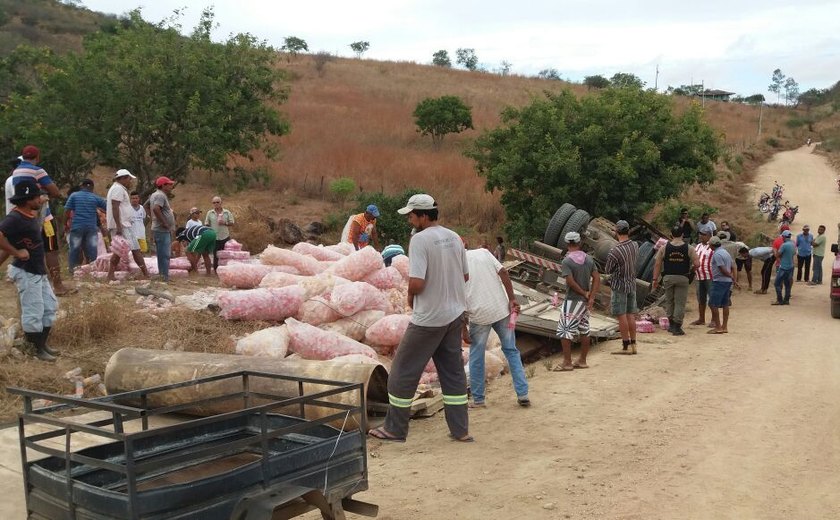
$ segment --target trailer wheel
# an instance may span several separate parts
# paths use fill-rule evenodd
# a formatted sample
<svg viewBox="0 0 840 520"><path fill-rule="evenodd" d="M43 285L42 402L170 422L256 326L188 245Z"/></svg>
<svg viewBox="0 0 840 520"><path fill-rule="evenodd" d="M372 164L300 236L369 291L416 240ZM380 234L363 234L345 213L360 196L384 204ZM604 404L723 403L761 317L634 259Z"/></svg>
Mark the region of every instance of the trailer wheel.
<svg viewBox="0 0 840 520"><path fill-rule="evenodd" d="M835 318L840 319L840 302L831 302L831 314L833 318Z"/></svg>
<svg viewBox="0 0 840 520"><path fill-rule="evenodd" d="M568 219L563 228L557 240L557 248L564 250L568 247L565 241L565 235L570 232L583 232L591 219L590 214L584 210L576 210Z"/></svg>
<svg viewBox="0 0 840 520"><path fill-rule="evenodd" d="M642 278L648 263L655 254L654 245L652 242L646 241L640 245L635 269L637 278Z"/></svg>
<svg viewBox="0 0 840 520"><path fill-rule="evenodd" d="M557 241L564 226L576 209L572 204L564 203L554 214L548 224L544 236L544 243L550 245L554 245Z"/></svg>

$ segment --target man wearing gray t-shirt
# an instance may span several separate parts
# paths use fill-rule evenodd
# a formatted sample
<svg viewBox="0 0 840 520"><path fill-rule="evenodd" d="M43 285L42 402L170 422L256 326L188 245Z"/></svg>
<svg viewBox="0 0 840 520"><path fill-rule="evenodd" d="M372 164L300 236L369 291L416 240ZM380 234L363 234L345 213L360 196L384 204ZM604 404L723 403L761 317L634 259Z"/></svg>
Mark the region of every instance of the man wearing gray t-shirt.
<svg viewBox="0 0 840 520"><path fill-rule="evenodd" d="M396 352L388 379L389 409L382 427L370 430L370 435L382 440L404 442L407 437L411 403L424 368L431 358L434 362L442 389L445 415L452 439L470 443L473 439L469 434L468 423L466 378L461 355L462 332L465 324L466 298L465 283L469 279L465 248L458 234L438 224L438 208L433 198L425 193L411 196L405 208L398 209L399 214L406 215L415 232L409 244L409 271L408 304L413 310L411 322Z"/></svg>
<svg viewBox="0 0 840 520"><path fill-rule="evenodd" d="M175 229L175 221L174 214L169 202L169 195L176 184L166 176L156 178L155 185L157 189L150 197L149 202L152 219L152 228L156 249L156 253L159 273L163 282L169 282L169 264L171 253L172 233Z"/></svg>
<svg viewBox="0 0 840 520"><path fill-rule="evenodd" d="M590 345L590 313L599 290L600 277L593 259L581 250L581 235L577 232L568 232L564 237L568 247L568 251L561 264L561 274L567 287L558 322L557 335L560 339L564 357L562 363L552 367L552 371L570 371L575 368L582 369L588 368L586 359ZM572 364L571 350L572 342L575 338L579 338L581 349L578 360Z"/></svg>

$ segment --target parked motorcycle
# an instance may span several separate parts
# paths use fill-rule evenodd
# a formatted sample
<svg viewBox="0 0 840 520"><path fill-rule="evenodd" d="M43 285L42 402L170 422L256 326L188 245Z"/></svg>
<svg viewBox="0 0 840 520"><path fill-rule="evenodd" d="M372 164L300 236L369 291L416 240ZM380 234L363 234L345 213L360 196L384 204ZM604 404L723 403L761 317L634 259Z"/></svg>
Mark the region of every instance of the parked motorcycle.
<svg viewBox="0 0 840 520"><path fill-rule="evenodd" d="M773 200L777 201L781 201L784 191L784 185L780 185L777 181L774 181L774 186L772 190L772 196Z"/></svg>
<svg viewBox="0 0 840 520"><path fill-rule="evenodd" d="M770 204L770 210L768 216L768 222L772 222L778 219L779 214L782 206L778 201L772 201Z"/></svg>
<svg viewBox="0 0 840 520"><path fill-rule="evenodd" d="M786 203L786 209L784 213L782 218L790 224L792 224L798 211L798 206L789 206L788 207Z"/></svg>
<svg viewBox="0 0 840 520"><path fill-rule="evenodd" d="M758 203L758 208L761 213L766 213L770 211L771 206L770 201L771 203L771 196L765 192L762 194ZM838 179L838 186L840 186L840 179Z"/></svg>

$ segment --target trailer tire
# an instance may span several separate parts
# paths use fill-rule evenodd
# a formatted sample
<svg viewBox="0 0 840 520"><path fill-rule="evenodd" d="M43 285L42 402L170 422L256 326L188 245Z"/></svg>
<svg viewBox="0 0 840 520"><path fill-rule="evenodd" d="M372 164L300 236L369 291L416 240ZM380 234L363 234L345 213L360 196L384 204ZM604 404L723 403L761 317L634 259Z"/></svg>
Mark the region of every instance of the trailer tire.
<svg viewBox="0 0 840 520"><path fill-rule="evenodd" d="M544 236L544 243L550 245L554 245L557 241L567 221L577 209L571 203L564 203L554 214L549 221Z"/></svg>
<svg viewBox="0 0 840 520"><path fill-rule="evenodd" d="M636 276L639 278L643 278L643 274L650 260L655 254L654 244L649 241L644 241L639 247L639 252L635 268L636 268Z"/></svg>
<svg viewBox="0 0 840 520"><path fill-rule="evenodd" d="M557 248L564 250L568 247L565 241L565 235L570 232L577 232L581 233L586 227L591 219L590 214L584 210L576 210L568 219L563 228L557 240Z"/></svg>
<svg viewBox="0 0 840 520"><path fill-rule="evenodd" d="M831 316L834 318L840 319L840 302L832 302L831 305Z"/></svg>

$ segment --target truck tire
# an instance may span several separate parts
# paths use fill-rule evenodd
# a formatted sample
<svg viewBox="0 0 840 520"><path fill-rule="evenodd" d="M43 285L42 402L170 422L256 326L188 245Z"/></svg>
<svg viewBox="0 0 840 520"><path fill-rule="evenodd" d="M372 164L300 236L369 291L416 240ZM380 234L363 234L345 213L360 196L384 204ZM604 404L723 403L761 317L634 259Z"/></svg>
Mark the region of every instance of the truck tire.
<svg viewBox="0 0 840 520"><path fill-rule="evenodd" d="M589 243L592 254L596 261L602 265L606 264L608 256L613 247L614 247L619 243L615 240L610 238L601 238L599 241Z"/></svg>
<svg viewBox="0 0 840 520"><path fill-rule="evenodd" d="M833 318L840 319L840 302L835 301L831 303L831 314Z"/></svg>
<svg viewBox="0 0 840 520"><path fill-rule="evenodd" d="M650 259L655 255L654 244L648 241L646 241L639 245L639 252L636 264L636 277L641 278Z"/></svg>
<svg viewBox="0 0 840 520"><path fill-rule="evenodd" d="M568 219L557 239L557 248L565 250L567 247L565 240L565 235L572 231L581 233L586 227L591 219L590 214L584 210L576 210Z"/></svg>
<svg viewBox="0 0 840 520"><path fill-rule="evenodd" d="M564 203L554 214L548 224L544 236L544 243L553 246L557 241L563 228L570 216L575 212L576 208L572 204Z"/></svg>

